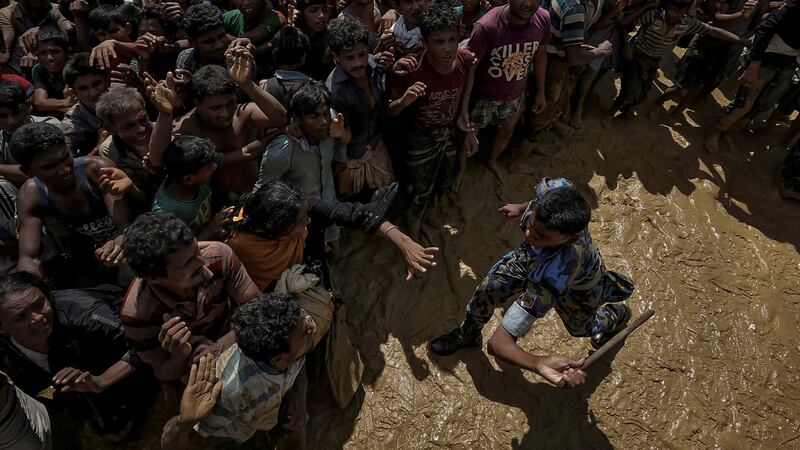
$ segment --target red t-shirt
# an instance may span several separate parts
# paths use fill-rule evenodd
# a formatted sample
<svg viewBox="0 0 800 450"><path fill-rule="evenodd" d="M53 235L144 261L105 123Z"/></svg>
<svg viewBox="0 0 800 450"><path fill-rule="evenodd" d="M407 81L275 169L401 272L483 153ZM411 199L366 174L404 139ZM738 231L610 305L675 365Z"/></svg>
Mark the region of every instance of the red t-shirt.
<svg viewBox="0 0 800 450"><path fill-rule="evenodd" d="M425 52L420 56L421 60L418 69L406 76L394 78L392 82L393 99L400 98L410 86L417 82L423 82L426 86L425 95L410 105L409 110L413 116L414 124L420 128L426 128L447 127L453 125L459 112L466 82L472 63L473 58L470 52L465 49L458 48L454 63L455 68L450 74L444 75L434 70L429 61Z"/></svg>
<svg viewBox="0 0 800 450"><path fill-rule="evenodd" d="M534 55L540 46L546 46L550 38L550 15L541 7L532 15L529 26L514 27L509 24L504 14L508 6L494 8L485 14L476 22L468 44L468 49L474 53L479 61L479 66L475 75L473 97L478 100L499 101L515 100L524 93L528 75L533 69Z"/></svg>

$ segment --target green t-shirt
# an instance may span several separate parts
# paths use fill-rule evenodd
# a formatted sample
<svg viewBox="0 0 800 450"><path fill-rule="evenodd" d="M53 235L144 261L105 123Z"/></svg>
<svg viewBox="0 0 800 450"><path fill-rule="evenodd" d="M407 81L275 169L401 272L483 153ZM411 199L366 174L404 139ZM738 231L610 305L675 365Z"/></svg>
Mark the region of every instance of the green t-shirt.
<svg viewBox="0 0 800 450"><path fill-rule="evenodd" d="M48 98L55 99L63 99L65 84L61 74L53 74L46 70L41 63L37 63L32 67L31 78L35 88L44 88L48 94Z"/></svg>
<svg viewBox="0 0 800 450"><path fill-rule="evenodd" d="M239 37L246 31L244 17L241 11L235 9L227 12L223 15L224 27L229 34ZM266 16L259 25L259 28L265 32L270 40L285 24L285 20L281 14L274 11L269 8Z"/></svg>
<svg viewBox="0 0 800 450"><path fill-rule="evenodd" d="M186 201L173 198L168 195L165 188L165 184L161 184L155 196L151 210L154 211L167 211L175 214L194 231L198 230L202 227L210 222L212 218L211 197L211 189L209 184L205 184L201 186L197 196L194 200Z"/></svg>

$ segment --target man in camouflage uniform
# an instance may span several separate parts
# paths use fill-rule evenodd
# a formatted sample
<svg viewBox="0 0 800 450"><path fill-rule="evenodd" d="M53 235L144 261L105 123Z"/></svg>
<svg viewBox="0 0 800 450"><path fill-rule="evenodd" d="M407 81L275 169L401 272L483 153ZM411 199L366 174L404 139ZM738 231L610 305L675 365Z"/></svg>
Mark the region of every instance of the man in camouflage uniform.
<svg viewBox="0 0 800 450"><path fill-rule="evenodd" d="M569 180L544 178L536 188L537 198L527 203L506 205L499 211L508 217L522 216L521 225L525 239L519 249L510 252L494 265L476 290L467 307L467 315L462 325L451 332L432 341L429 350L435 356L449 355L461 348L481 345L481 328L491 317L495 308L514 296L518 297L503 318L502 326L490 340L489 351L501 358L518 365L527 366L522 360L503 353L504 346L497 346L500 337L510 335L513 343L528 331L536 320L545 316L549 310L554 308L570 334L577 337L590 337L594 347L599 347L625 326L630 317L630 309L620 302L628 298L634 289L632 281L627 277L605 269L600 253L591 238L588 228L591 212L587 204ZM557 373L574 366L551 360L549 367L558 366ZM557 382L558 376L549 377L529 366L553 382Z"/></svg>

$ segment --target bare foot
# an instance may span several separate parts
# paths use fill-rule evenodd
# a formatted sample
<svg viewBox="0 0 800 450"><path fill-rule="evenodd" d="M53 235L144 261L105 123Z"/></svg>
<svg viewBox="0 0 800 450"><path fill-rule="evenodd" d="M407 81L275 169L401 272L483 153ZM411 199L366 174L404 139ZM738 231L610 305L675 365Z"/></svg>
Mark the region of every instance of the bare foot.
<svg viewBox="0 0 800 450"><path fill-rule="evenodd" d="M501 170L495 161L491 161L491 160L487 162L487 168L491 174L495 177L498 182L502 185L504 182L503 175L502 177Z"/></svg>
<svg viewBox="0 0 800 450"><path fill-rule="evenodd" d="M708 152L712 154L717 154L719 151L719 140L721 135L719 131L713 131L705 138L703 145Z"/></svg>

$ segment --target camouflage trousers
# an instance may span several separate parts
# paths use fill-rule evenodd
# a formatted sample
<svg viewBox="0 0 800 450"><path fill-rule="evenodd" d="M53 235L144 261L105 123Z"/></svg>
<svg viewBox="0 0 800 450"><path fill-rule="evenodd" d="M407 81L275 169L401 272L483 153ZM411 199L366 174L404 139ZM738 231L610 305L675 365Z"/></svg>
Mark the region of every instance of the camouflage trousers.
<svg viewBox="0 0 800 450"><path fill-rule="evenodd" d="M601 263L589 281L571 285L566 294L558 296L529 277L535 264L525 244L520 248L507 254L492 267L487 275L477 288L467 307L467 316L470 321L483 324L489 321L496 307L503 305L508 300L517 296L517 301L526 311L537 319L545 316L551 309L555 309L567 330L573 337L588 337L600 332L606 332L614 330L628 319L630 312L627 306L621 303L630 296L634 288L633 282L627 277L605 269Z"/></svg>

